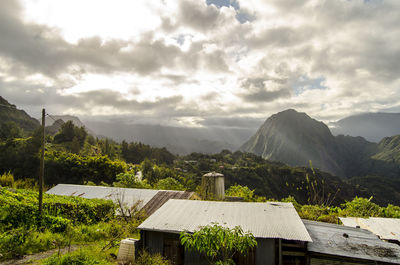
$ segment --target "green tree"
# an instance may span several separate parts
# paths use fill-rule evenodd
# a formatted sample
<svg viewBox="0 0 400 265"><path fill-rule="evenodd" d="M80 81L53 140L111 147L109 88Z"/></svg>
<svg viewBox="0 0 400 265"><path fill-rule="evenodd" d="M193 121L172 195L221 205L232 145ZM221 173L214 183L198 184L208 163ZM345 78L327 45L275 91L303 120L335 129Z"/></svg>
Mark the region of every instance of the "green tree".
<svg viewBox="0 0 400 265"><path fill-rule="evenodd" d="M9 121L11 122L1 123L0 124L0 140L4 140L17 138L22 137L22 131L15 122Z"/></svg>
<svg viewBox="0 0 400 265"><path fill-rule="evenodd" d="M244 255L248 254L249 250L257 246L257 242L253 235L249 232L243 232L242 228L239 225L232 229L224 227L214 222L213 224L205 226L193 233L185 232L187 231L181 232L180 237L182 245L189 251L197 251L206 256L210 264L223 265L234 264L232 257L237 253Z"/></svg>
<svg viewBox="0 0 400 265"><path fill-rule="evenodd" d="M161 179L156 183L154 187L157 189L166 190L186 190L184 186L177 180L171 177L166 177L168 178Z"/></svg>
<svg viewBox="0 0 400 265"><path fill-rule="evenodd" d="M365 217L374 217L381 216L382 214L383 209L378 205L372 202L373 197L372 196L368 199L364 198L356 197L351 201L347 201L347 202L341 205L343 209L341 213L344 216Z"/></svg>
<svg viewBox="0 0 400 265"><path fill-rule="evenodd" d="M86 130L84 127L80 127L80 128L74 125L72 121L68 121L62 125L60 130L54 137L54 143L59 144L63 144L67 150L77 154L81 149L84 145L87 134Z"/></svg>
<svg viewBox="0 0 400 265"><path fill-rule="evenodd" d="M130 188L148 189L152 188L150 184L148 184L146 179L142 180L138 179L134 172L127 172L125 173L121 173L117 175L116 176L116 180L118 181L113 183L113 186L117 187Z"/></svg>
<svg viewBox="0 0 400 265"><path fill-rule="evenodd" d="M241 197L247 202L263 202L267 200L265 199L267 198L254 195L254 190L250 190L247 186L235 185L234 186L230 186L228 190L226 190L225 194L228 196Z"/></svg>

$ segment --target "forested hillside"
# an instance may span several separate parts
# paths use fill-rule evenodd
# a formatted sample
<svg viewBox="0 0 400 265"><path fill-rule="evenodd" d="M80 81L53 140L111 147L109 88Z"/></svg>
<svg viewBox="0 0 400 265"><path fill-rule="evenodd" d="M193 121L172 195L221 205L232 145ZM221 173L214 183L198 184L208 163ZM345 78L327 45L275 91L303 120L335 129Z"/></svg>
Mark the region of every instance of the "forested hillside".
<svg viewBox="0 0 400 265"><path fill-rule="evenodd" d="M0 96L0 128L4 128L6 126L10 127L12 123L15 123L19 128L29 132L33 130L39 126L39 122L35 119L29 116L25 111L17 109L15 105L10 104L7 100Z"/></svg>

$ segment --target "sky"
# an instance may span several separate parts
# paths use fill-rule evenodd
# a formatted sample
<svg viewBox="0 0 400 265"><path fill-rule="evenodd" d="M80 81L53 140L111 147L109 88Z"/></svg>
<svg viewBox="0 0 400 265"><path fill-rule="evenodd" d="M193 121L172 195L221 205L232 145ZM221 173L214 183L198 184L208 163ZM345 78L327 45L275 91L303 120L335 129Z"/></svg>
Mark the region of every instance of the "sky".
<svg viewBox="0 0 400 265"><path fill-rule="evenodd" d="M327 123L354 114L366 112L400 112L400 1L396 0L205 0L21 0L1 0L0 5L0 95L37 118L43 108L54 115L71 114L86 119L198 127L219 126L257 127L272 114L290 108L306 113Z"/></svg>

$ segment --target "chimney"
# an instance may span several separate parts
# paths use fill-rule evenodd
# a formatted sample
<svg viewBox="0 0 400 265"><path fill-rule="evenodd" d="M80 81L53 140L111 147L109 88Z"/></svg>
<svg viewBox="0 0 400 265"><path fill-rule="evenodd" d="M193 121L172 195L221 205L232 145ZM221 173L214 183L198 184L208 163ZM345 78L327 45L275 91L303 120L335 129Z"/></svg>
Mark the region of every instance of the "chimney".
<svg viewBox="0 0 400 265"><path fill-rule="evenodd" d="M223 200L225 196L224 175L219 173L213 172L211 172L204 175L203 174L202 181L202 195L203 199L214 200Z"/></svg>

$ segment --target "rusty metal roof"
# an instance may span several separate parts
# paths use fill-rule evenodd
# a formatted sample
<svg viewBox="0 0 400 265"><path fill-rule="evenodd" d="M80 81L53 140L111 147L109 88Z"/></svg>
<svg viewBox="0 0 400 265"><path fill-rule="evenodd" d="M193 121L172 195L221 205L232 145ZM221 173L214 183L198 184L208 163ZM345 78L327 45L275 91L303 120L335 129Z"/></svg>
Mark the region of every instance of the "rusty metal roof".
<svg viewBox="0 0 400 265"><path fill-rule="evenodd" d="M188 191L182 192L177 192L167 191L161 190L163 191L158 191L157 194L142 208L145 210L146 214L150 216L152 214L163 205L170 199L190 199L191 196L192 198L193 192L186 192Z"/></svg>
<svg viewBox="0 0 400 265"><path fill-rule="evenodd" d="M171 198L189 199L193 194L194 192L161 190L143 189L122 188L97 186L78 185L68 184L58 184L45 193L51 194L69 196L77 196L90 199L94 198L105 199L109 199L117 203L121 201L125 206L130 208L136 205L138 209L145 209L148 215L149 215L164 204L167 201Z"/></svg>
<svg viewBox="0 0 400 265"><path fill-rule="evenodd" d="M361 228L369 230L380 238L384 240L400 241L400 219L396 218L387 218L371 217L367 218L347 217L341 217L340 219L345 226L355 227L358 226Z"/></svg>
<svg viewBox="0 0 400 265"><path fill-rule="evenodd" d="M291 240L307 241L311 241L310 237L295 209L291 203L268 202L266 203L242 202L222 202L210 201L178 200L172 199L167 202L140 225L139 229L155 231L162 231L176 233L183 231L193 232L201 227L214 223L218 223L226 227L232 228L239 225L244 231L249 231L257 238L279 238Z"/></svg>
<svg viewBox="0 0 400 265"><path fill-rule="evenodd" d="M340 225L304 220L303 221L313 241L312 243L308 243L307 250L314 253L352 258L364 260L393 263L396 264L400 264L400 246L395 244L382 241L375 235L369 231L359 228L354 228Z"/></svg>

